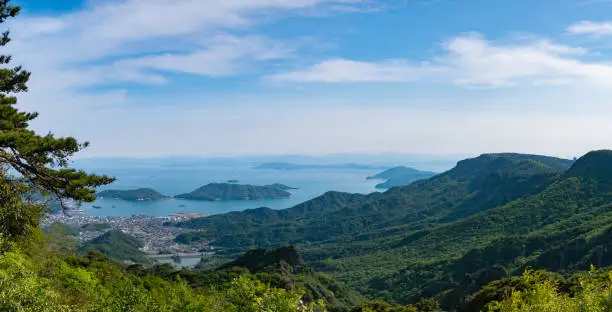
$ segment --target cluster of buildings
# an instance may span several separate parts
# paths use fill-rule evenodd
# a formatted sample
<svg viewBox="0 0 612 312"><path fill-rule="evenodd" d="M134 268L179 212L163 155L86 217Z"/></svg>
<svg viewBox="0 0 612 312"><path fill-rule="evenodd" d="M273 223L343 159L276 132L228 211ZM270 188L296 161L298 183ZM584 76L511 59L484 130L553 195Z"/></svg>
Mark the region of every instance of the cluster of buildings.
<svg viewBox="0 0 612 312"><path fill-rule="evenodd" d="M139 216L124 217L114 216L101 217L97 216L90 216L79 214L75 215L61 214L47 215L42 221L42 228L49 227L57 223L65 225L79 231L78 238L80 243L86 242L102 235L110 230L119 230L129 235L138 239L144 244L143 251L150 255L169 254L194 254L212 250L212 247L205 242L194 245L185 245L174 242L175 237L190 230L171 226L166 226L165 222L175 222L187 220L189 217L179 217L175 216L169 217Z"/></svg>

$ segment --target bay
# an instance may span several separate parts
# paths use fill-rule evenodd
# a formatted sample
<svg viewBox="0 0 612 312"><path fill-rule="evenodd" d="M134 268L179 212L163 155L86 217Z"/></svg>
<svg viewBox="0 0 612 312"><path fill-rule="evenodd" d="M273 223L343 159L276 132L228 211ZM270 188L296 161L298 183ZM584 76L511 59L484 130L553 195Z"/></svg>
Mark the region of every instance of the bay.
<svg viewBox="0 0 612 312"><path fill-rule="evenodd" d="M216 214L262 207L277 209L288 208L321 195L329 191L337 191L368 194L377 191L374 186L381 181L366 180L367 176L375 174L376 170L325 169L283 170L264 170L247 167L205 166L174 167L164 166L147 166L127 168L123 167L115 168L106 165L104 168L86 168L88 171L110 175L116 177L118 181L101 189L112 189L125 190L145 187L154 189L165 195L172 196L189 192L203 185L214 182L224 183L230 180L238 180L240 184L264 185L276 183L281 183L298 189L289 191L293 194L290 198L282 199L251 201L195 201L176 199L170 199L158 201L139 201L135 202L111 199L100 199L95 202L81 205L87 216L128 216L135 215L168 216L174 213L189 213Z"/></svg>

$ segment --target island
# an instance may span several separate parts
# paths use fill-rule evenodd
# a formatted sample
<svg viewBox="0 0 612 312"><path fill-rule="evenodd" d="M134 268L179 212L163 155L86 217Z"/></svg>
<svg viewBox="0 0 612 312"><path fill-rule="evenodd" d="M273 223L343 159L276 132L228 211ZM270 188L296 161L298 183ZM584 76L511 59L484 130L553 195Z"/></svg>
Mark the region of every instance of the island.
<svg viewBox="0 0 612 312"><path fill-rule="evenodd" d="M412 168L401 166L391 168L375 175L367 177L368 180L375 179L386 180L386 182L376 185L376 188L381 189L387 189L398 186L408 185L416 181L426 179L433 177L437 173L426 171L422 171Z"/></svg>
<svg viewBox="0 0 612 312"><path fill-rule="evenodd" d="M257 165L252 169L277 170L293 170L316 169L329 169L360 170L364 170L383 169L387 167L377 165L359 164L355 163L337 164L323 164L319 165L309 164L297 164L281 162L270 162Z"/></svg>
<svg viewBox="0 0 612 312"><path fill-rule="evenodd" d="M170 198L152 189L148 188L138 188L140 189L128 190L108 190L102 191L96 194L97 197L101 199L119 199L129 201L153 201L166 199Z"/></svg>
<svg viewBox="0 0 612 312"><path fill-rule="evenodd" d="M278 183L274 183L274 184L264 186L267 187L276 188L282 190L297 190L298 188L291 187L283 184Z"/></svg>
<svg viewBox="0 0 612 312"><path fill-rule="evenodd" d="M233 180L228 180L227 183L234 184L239 183L239 180L231 179Z"/></svg>
<svg viewBox="0 0 612 312"><path fill-rule="evenodd" d="M189 193L178 195L174 198L193 200L209 201L228 200L257 200L276 199L287 198L291 196L289 192L276 186L264 186L246 185L223 183L211 183L201 187Z"/></svg>

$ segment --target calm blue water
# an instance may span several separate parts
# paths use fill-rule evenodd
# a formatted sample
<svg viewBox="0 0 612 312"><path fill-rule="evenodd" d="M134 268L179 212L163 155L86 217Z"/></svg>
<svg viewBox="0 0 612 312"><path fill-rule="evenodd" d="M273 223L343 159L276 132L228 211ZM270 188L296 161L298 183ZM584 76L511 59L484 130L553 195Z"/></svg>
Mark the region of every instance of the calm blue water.
<svg viewBox="0 0 612 312"><path fill-rule="evenodd" d="M261 207L268 207L274 209L281 209L288 208L323 194L328 191L339 191L355 193L371 193L377 190L373 187L381 181L366 180L367 176L375 174L377 170L298 170L290 171L268 170L257 170L246 167L160 167L145 167L138 168L84 168L95 173L102 173L116 177L117 181L103 189L117 189L121 190L148 187L170 196L189 192L203 185L213 182L226 182L230 180L239 180L239 184L267 185L265 184L280 183L300 189L291 191L292 196L287 199L266 200L258 201L228 201L202 202L173 199L150 202L133 202L109 199L101 199L91 204L82 205L87 215L98 216L124 216L139 215L166 216L178 212L187 212L209 214L215 214ZM93 209L92 205L101 206L103 209Z"/></svg>
<svg viewBox="0 0 612 312"><path fill-rule="evenodd" d="M161 259L157 259L158 262L162 264L170 264L179 268L186 267L194 266L200 263L201 259L201 257L181 257L180 261L179 263L175 263L173 259L167 258Z"/></svg>

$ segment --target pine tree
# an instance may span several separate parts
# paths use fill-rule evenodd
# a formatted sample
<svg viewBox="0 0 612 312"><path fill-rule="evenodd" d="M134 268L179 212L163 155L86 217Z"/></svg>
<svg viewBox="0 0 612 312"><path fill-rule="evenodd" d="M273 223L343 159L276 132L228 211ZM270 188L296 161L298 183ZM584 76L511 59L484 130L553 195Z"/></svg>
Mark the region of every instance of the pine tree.
<svg viewBox="0 0 612 312"><path fill-rule="evenodd" d="M21 112L16 107L18 94L28 91L27 83L31 74L20 66L10 67L12 56L0 54L0 91L0 235L10 238L16 238L26 235L29 231L38 226L38 221L42 215L44 207L28 199L27 194L40 193L54 196L59 199L69 199L88 202L95 200L95 187L111 183L114 178L89 174L83 171L70 168L69 160L72 155L88 146L87 142L81 143L71 137L56 137L51 133L42 136L30 129L29 123L39 115L34 112ZM15 17L20 11L20 7L9 4L10 0L0 0L0 25L8 19ZM9 31L5 31L0 38L0 49L10 43Z"/></svg>

